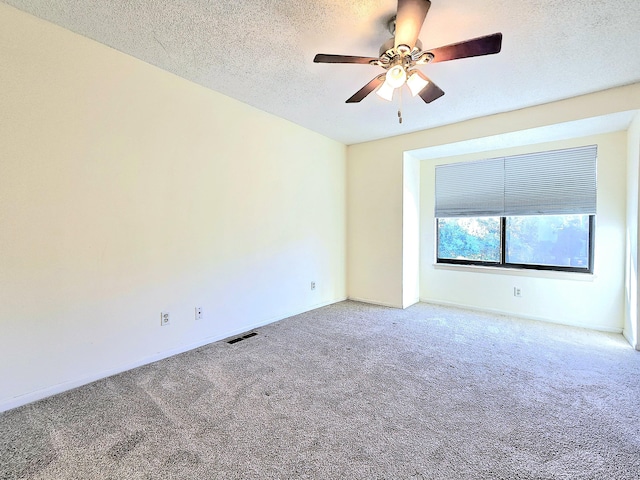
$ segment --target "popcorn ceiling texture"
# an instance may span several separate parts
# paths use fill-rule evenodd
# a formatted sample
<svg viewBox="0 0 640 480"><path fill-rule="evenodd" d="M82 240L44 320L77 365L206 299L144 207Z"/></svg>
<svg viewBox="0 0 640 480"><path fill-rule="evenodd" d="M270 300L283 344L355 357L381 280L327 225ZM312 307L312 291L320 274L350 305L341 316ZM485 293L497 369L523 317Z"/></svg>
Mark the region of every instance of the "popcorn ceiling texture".
<svg viewBox="0 0 640 480"><path fill-rule="evenodd" d="M637 479L640 466L639 353L631 349L622 336L422 304L401 310L346 301L261 327L257 336L234 344L219 342L0 414L0 480L99 479L390 479L407 480L474 479Z"/></svg>
<svg viewBox="0 0 640 480"><path fill-rule="evenodd" d="M316 52L376 56L379 48L390 35L385 25L397 8L395 0L318 0L310 1L288 0L132 0L1 0L7 3L192 81L289 120L347 144L391 136L570 97L640 81L640 57L637 53L640 1L595 2L591 0L460 0L454 1L434 0L420 37L426 49L500 31L504 34L503 51L498 55L421 67L447 94L430 106L404 92L404 124L397 125L397 105L370 95L361 104L346 105L344 101L383 70L366 65L320 65L311 63Z"/></svg>

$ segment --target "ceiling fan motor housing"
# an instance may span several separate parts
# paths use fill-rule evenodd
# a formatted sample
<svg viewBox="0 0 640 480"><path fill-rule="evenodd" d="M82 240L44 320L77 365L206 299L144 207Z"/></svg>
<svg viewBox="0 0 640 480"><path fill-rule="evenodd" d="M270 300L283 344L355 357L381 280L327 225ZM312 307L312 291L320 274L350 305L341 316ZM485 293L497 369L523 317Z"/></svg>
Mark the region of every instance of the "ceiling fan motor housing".
<svg viewBox="0 0 640 480"><path fill-rule="evenodd" d="M412 56L422 51L422 42L418 39L414 48L410 50L405 46L399 46L396 52L394 38L389 38L380 48L379 53L380 57L386 56L394 56L398 53L408 53L410 52ZM401 47L405 47L402 49L406 51L401 50Z"/></svg>

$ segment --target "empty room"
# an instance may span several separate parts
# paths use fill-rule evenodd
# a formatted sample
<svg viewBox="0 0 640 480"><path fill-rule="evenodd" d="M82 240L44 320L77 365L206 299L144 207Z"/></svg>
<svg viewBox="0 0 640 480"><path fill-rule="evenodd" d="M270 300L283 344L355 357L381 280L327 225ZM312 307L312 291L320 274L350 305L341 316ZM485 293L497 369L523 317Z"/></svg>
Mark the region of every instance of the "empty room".
<svg viewBox="0 0 640 480"><path fill-rule="evenodd" d="M640 316L638 297L640 194L640 3L633 1L312 0L86 1L0 0L0 479L640 479Z"/></svg>

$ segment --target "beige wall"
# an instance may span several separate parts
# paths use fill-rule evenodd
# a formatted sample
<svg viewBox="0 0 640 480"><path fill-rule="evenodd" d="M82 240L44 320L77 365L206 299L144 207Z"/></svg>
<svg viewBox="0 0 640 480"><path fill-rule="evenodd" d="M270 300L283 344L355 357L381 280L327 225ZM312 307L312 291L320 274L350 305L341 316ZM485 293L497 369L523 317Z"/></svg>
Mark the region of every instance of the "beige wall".
<svg viewBox="0 0 640 480"><path fill-rule="evenodd" d="M362 301L403 308L403 244L402 240L403 216L403 178L401 153L392 149L378 149L376 141L349 147L347 176L348 182L347 196L348 228L347 240L348 248L348 262L347 271L349 298Z"/></svg>
<svg viewBox="0 0 640 480"><path fill-rule="evenodd" d="M0 333L0 411L101 377L346 297L346 146L191 83L94 42L0 4ZM170 311L171 326L160 327L160 311ZM205 319L195 322L194 307L202 306Z"/></svg>
<svg viewBox="0 0 640 480"><path fill-rule="evenodd" d="M575 139L431 160L422 162L420 219L421 226L420 299L427 302L456 305L601 330L621 332L624 318L624 295L626 200L626 131ZM435 265L435 232L434 205L435 165L574 147L593 144L598 145L598 192L597 217L594 244L594 275L558 272L517 271L504 269ZM515 298L513 292L515 286L521 289L523 297Z"/></svg>
<svg viewBox="0 0 640 480"><path fill-rule="evenodd" d="M640 84L627 86L512 112L505 113L387 139L350 146L348 150L348 297L386 305L402 306L404 297L403 284L410 277L403 270L405 236L411 233L404 230L403 216L407 216L403 195L405 184L410 181L402 174L405 156L419 158L422 150L437 146L455 145L460 142L475 141L481 144L487 139L503 135L531 131L569 122L583 121L640 108ZM421 291L425 299L430 298L425 286ZM618 306L620 301L619 296L610 300ZM621 191L627 190L624 180L619 186ZM619 330L621 319L616 317L615 322ZM617 224L614 228L625 228ZM544 143L539 139L534 143Z"/></svg>

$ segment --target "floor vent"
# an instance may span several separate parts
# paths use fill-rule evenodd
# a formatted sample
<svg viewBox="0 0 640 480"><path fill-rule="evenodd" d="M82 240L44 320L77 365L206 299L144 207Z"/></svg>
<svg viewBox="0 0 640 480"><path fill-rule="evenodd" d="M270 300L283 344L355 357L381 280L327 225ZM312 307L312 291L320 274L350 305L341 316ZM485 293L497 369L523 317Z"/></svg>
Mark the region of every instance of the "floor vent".
<svg viewBox="0 0 640 480"><path fill-rule="evenodd" d="M229 344L233 344L241 341L255 336L258 335L256 332L252 332L245 335L235 338L226 342Z"/></svg>

